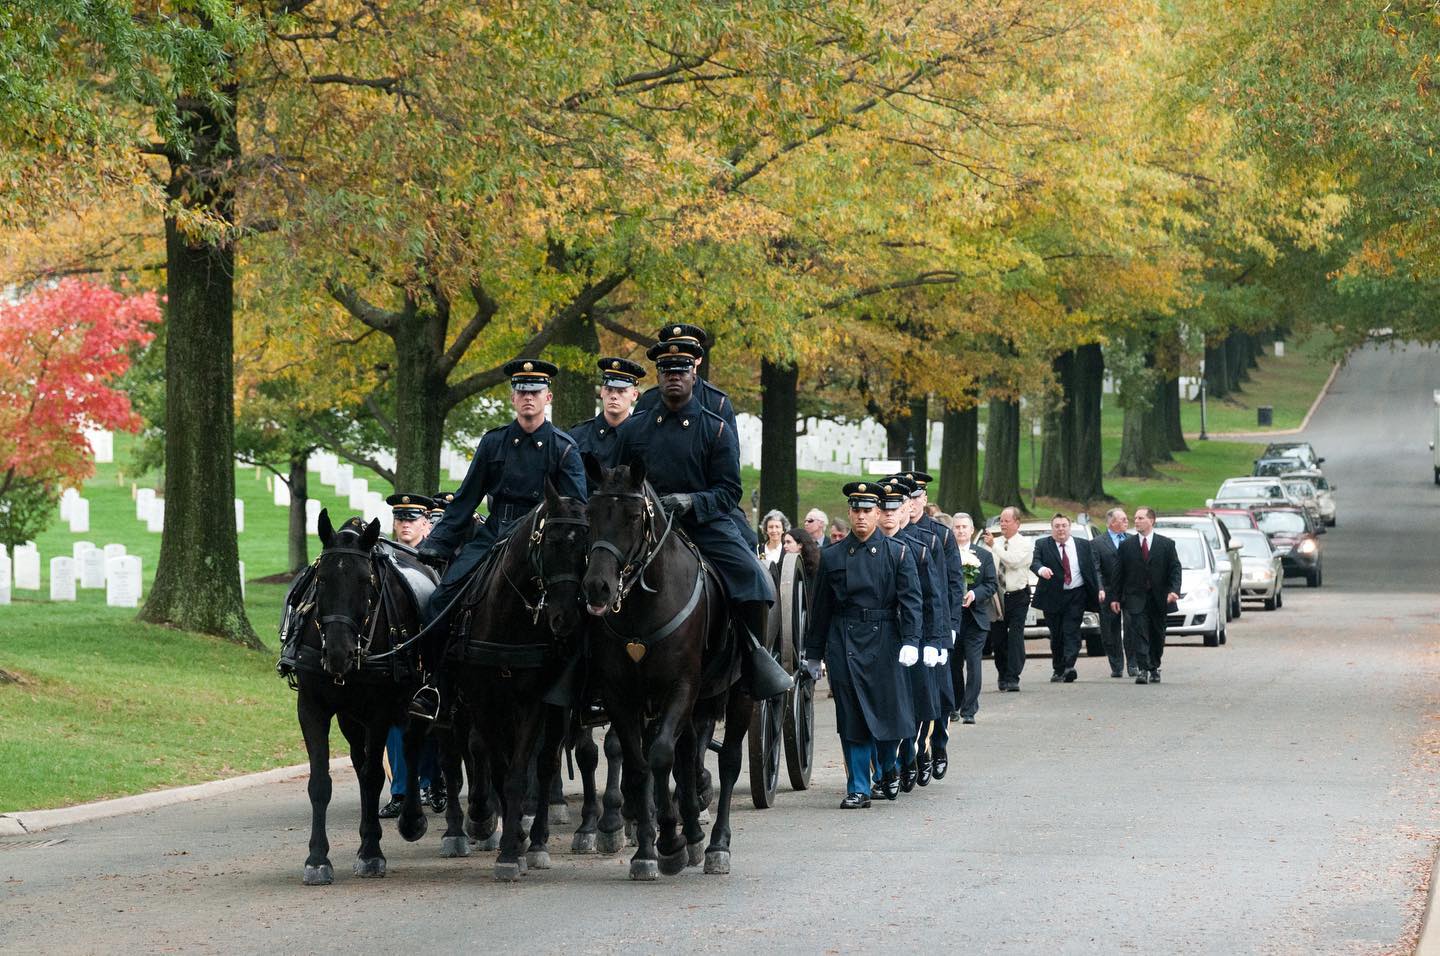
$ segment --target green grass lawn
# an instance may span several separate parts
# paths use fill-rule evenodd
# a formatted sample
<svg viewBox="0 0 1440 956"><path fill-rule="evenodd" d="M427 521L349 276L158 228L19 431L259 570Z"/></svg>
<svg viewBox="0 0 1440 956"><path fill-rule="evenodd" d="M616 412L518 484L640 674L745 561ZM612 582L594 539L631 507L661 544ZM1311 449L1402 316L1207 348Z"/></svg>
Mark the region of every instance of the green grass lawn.
<svg viewBox="0 0 1440 956"><path fill-rule="evenodd" d="M141 558L147 587L154 574L161 539L135 518L131 484L153 485L157 477L128 473L129 442L117 435L115 464L100 465L82 493L91 500L91 532L74 535L59 521L36 539L42 558L42 591L15 592L14 605L0 608L0 668L21 674L26 684L0 684L0 758L7 771L0 779L0 812L66 805L302 762L304 754L294 716L293 693L274 674L275 629L285 587L254 582L285 569L287 510L274 505L264 474L251 467L236 467L237 495L245 501L245 530L238 538L247 578L247 609L255 629L272 650L261 655L211 638L138 623L132 610L105 607L103 590L82 590L76 603L48 602L48 561L82 539L101 545L118 541ZM1320 357L1324 342L1293 345L1283 360L1267 357L1237 400L1209 404L1209 431L1254 431L1254 404L1274 405L1277 429L1298 425L1331 369ZM1215 440L1198 442L1163 469L1164 481L1107 480L1105 489L1129 507L1145 503L1167 512L1200 506L1225 477L1248 473L1259 444ZM840 514L845 476L803 471L799 477L801 514L810 507ZM1108 395L1102 419L1105 462L1117 460L1121 414ZM311 492L335 515L350 515L349 506L311 475ZM1021 483L1028 488L1033 467L1028 439L1021 447ZM1182 414L1187 433L1198 430L1198 405L1186 402ZM744 469L745 502L760 473ZM374 489L384 486L374 475L365 474ZM319 542L312 536L312 558Z"/></svg>

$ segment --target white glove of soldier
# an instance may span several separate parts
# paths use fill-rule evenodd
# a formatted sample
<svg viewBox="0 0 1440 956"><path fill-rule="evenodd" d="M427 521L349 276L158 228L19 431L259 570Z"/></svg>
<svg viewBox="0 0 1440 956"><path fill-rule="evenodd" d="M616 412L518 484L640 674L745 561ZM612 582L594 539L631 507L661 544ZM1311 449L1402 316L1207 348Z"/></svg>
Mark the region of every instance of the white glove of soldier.
<svg viewBox="0 0 1440 956"><path fill-rule="evenodd" d="M928 667L933 667L938 665L940 661L939 656L939 649L928 645L923 648L923 664Z"/></svg>
<svg viewBox="0 0 1440 956"><path fill-rule="evenodd" d="M948 649L942 648L938 650L939 656L938 664L942 666L946 665L948 661Z"/></svg>
<svg viewBox="0 0 1440 956"><path fill-rule="evenodd" d="M917 648L913 646L907 645L900 648L898 660L901 666L908 667L915 665L919 659L919 652Z"/></svg>

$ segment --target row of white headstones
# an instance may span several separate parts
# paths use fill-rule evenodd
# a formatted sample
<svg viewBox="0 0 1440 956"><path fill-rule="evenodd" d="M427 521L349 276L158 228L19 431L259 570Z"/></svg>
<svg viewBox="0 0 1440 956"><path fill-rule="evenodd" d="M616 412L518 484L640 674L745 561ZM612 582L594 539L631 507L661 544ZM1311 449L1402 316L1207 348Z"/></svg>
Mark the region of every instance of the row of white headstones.
<svg viewBox="0 0 1440 956"><path fill-rule="evenodd" d="M49 563L49 593L51 601L76 601L78 589L105 589L107 606L137 607L141 596L142 578L142 562L140 556L128 555L123 544L107 544L102 548L89 541L74 542L71 556L54 556ZM15 547L13 556L0 544L0 605L10 604L13 590L41 590L41 557L34 541Z"/></svg>

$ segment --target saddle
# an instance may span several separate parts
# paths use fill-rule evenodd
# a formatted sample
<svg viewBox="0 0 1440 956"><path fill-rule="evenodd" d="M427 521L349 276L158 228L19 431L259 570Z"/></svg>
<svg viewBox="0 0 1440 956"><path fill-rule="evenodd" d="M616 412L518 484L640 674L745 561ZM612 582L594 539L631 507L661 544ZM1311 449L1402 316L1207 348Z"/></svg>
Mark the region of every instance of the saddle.
<svg viewBox="0 0 1440 956"><path fill-rule="evenodd" d="M424 608L438 585L438 576L434 570L407 553L391 547L385 547L390 543L382 539L378 544L384 547L384 553L397 573L397 580L401 581L417 611Z"/></svg>

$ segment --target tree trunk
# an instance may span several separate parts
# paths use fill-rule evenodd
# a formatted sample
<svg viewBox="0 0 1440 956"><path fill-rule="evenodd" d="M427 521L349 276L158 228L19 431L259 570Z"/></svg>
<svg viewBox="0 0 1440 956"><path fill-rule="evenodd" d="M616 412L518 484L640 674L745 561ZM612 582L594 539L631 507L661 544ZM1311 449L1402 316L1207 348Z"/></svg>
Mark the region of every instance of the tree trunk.
<svg viewBox="0 0 1440 956"><path fill-rule="evenodd" d="M439 463L447 409L445 404L448 385L439 368L445 345L448 317L407 308L402 325L393 337L395 352L395 475L394 490L398 493L429 495L439 489Z"/></svg>
<svg viewBox="0 0 1440 956"><path fill-rule="evenodd" d="M1221 399L1228 395L1230 378L1227 366L1227 351L1222 340L1218 340L1213 336L1209 336L1206 341L1205 354L1206 369L1205 374L1208 399Z"/></svg>
<svg viewBox="0 0 1440 956"><path fill-rule="evenodd" d="M941 458L941 470L937 501L942 510L948 513L964 512L970 514L978 527L983 524L984 518L978 484L978 407L972 406L963 410L955 410L947 407L944 413Z"/></svg>
<svg viewBox="0 0 1440 956"><path fill-rule="evenodd" d="M1100 345L1093 343L1075 350L1070 379L1072 383L1070 403L1073 408L1072 442L1070 448L1070 497L1083 503L1112 500L1103 487L1104 468L1101 426L1104 372L1104 356Z"/></svg>
<svg viewBox="0 0 1440 956"><path fill-rule="evenodd" d="M264 649L246 617L241 591L235 516L233 370L234 244L215 244L183 234L174 216L167 216L165 223L167 249L165 483L165 521L155 579L139 619L215 635L258 649ZM173 158L167 192L171 200L233 222L234 196L224 170L239 154L233 114L234 88L216 91L229 98L232 111L226 116L205 99L182 103L183 121L193 138L188 159Z"/></svg>
<svg viewBox="0 0 1440 956"><path fill-rule="evenodd" d="M1249 354L1250 348L1247 334L1240 332L1234 332L1226 339L1227 359L1227 366L1232 378L1232 389L1238 391L1243 382L1250 380L1249 369Z"/></svg>
<svg viewBox="0 0 1440 956"><path fill-rule="evenodd" d="M1042 444L1038 473L1035 478L1035 495L1057 498L1071 498L1071 445L1074 440L1072 353L1064 352L1052 358L1052 370L1062 393L1042 416Z"/></svg>
<svg viewBox="0 0 1440 956"><path fill-rule="evenodd" d="M306 500L308 496L308 481L307 464L310 448L295 450L290 456L287 483L290 499L287 534L288 546L288 569L293 575L309 564L308 553L308 538L306 528Z"/></svg>
<svg viewBox="0 0 1440 956"><path fill-rule="evenodd" d="M1130 477L1153 478L1161 476L1154 466L1159 430L1156 426L1158 390L1157 380L1152 370L1136 375L1122 386L1120 399L1123 410L1122 441L1119 460L1110 474L1115 477ZM1151 353L1146 360L1147 367L1153 369L1154 357Z"/></svg>
<svg viewBox="0 0 1440 956"><path fill-rule="evenodd" d="M910 439L913 443L914 451L913 461L908 464L911 470L928 473L928 436L929 430L928 407L928 394L911 400L909 421Z"/></svg>
<svg viewBox="0 0 1440 956"><path fill-rule="evenodd" d="M597 387L598 371L595 365L588 363L582 372L563 368L555 379L552 420L563 430L597 415ZM590 356L598 358L601 347L591 314L581 313L561 323L553 340L554 344L577 347Z"/></svg>
<svg viewBox="0 0 1440 956"><path fill-rule="evenodd" d="M1168 462L1174 461L1166 425L1166 407L1168 403L1168 391L1163 372L1158 372L1153 385L1153 398L1149 409L1145 417L1146 437L1150 450L1151 461Z"/></svg>
<svg viewBox="0 0 1440 956"><path fill-rule="evenodd" d="M798 368L794 365L778 365L762 358L761 368L762 433L761 446L762 469L760 488L760 515L777 508L798 525L803 516L798 515L798 489L796 447L796 425L798 406Z"/></svg>
<svg viewBox="0 0 1440 956"><path fill-rule="evenodd" d="M1184 435L1181 419L1181 404L1179 378L1175 377L1167 377L1163 385L1163 426L1166 445L1170 451L1181 452L1190 451Z"/></svg>
<svg viewBox="0 0 1440 956"><path fill-rule="evenodd" d="M886 417L879 419L886 431L887 457L904 465L905 451L911 440L909 417L893 418Z"/></svg>
<svg viewBox="0 0 1440 956"><path fill-rule="evenodd" d="M991 398L988 411L984 473L980 494L983 499L1001 507L1016 506L1025 514L1027 510L1021 497L1019 482L1020 424L1020 408L1018 402Z"/></svg>

